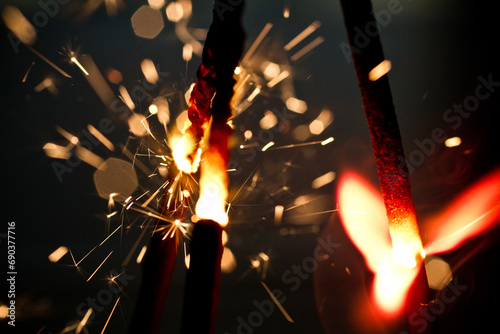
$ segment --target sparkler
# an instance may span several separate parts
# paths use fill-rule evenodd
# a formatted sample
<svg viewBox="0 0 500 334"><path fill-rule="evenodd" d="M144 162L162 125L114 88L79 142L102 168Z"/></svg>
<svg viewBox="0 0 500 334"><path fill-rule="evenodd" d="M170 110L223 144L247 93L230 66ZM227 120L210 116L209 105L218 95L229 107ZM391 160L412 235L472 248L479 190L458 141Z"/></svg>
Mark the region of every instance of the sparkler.
<svg viewBox="0 0 500 334"><path fill-rule="evenodd" d="M228 221L225 204L228 195L226 170L229 156L228 139L232 131L227 123L232 114L231 105L235 81L233 77L235 69L242 53L244 36L241 20L244 0L235 5L232 1L222 1L215 4L213 11L213 22L209 29L203 52L202 63L198 70L198 80L191 94L189 116L192 125L186 130L195 138L199 138L207 127L211 111L212 120L207 150L201 163L200 186L200 195L196 207L196 214L201 219L196 223L193 233L190 266L187 272L181 328L182 333L214 333L221 267L222 249L222 232ZM220 14L220 3L231 10ZM210 105L209 99L215 93Z"/></svg>
<svg viewBox="0 0 500 334"><path fill-rule="evenodd" d="M376 22L373 14L371 2L367 0L359 1L355 3L349 1L341 0L342 8L361 94L371 136L373 149L376 159L380 185L389 221L389 229L393 247L393 258L396 264L409 268L420 266L421 270L410 292L406 307L406 311L410 314L429 302L425 266L421 265L425 255L419 233L414 206L411 197L411 186L400 134L387 76L383 75L374 82L369 74L375 67L384 61L384 57L382 47L378 33L374 34L367 45L360 51L356 46L356 30L360 27L365 27L371 22Z"/></svg>
<svg viewBox="0 0 500 334"><path fill-rule="evenodd" d="M130 333L158 333L160 327L163 314L163 310L168 291L174 270L181 238L182 234L180 229L175 228L176 222L180 224L179 219L183 219L187 210L186 197L183 197L181 201L177 201L177 192L174 193L176 179L175 175L180 178L180 174L176 173L175 166L171 166L169 178L166 184L169 184L172 191L167 191L163 196L161 203L163 209L160 215L164 220L168 221L171 226L167 233L162 233L166 227L160 227L156 229L151 238L149 248L142 262L143 277L132 321L129 330Z"/></svg>

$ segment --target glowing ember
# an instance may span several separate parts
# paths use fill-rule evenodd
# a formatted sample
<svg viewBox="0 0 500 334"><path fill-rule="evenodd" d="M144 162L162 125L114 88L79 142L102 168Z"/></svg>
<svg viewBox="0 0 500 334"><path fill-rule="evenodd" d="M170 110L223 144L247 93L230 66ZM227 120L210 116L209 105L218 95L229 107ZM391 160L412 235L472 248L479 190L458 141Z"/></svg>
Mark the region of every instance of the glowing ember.
<svg viewBox="0 0 500 334"><path fill-rule="evenodd" d="M67 247L63 246L61 246L52 253L48 256L49 261L54 262L54 263L59 261L68 251Z"/></svg>
<svg viewBox="0 0 500 334"><path fill-rule="evenodd" d="M368 74L369 80L374 81L378 80L381 77L389 72L391 68L391 62L387 60L384 60L372 69Z"/></svg>
<svg viewBox="0 0 500 334"><path fill-rule="evenodd" d="M226 166L225 159L215 150L210 149L204 154L204 158L201 164L201 171L199 184L200 186L200 196L196 206L196 214L201 219L208 219L216 221L223 226L227 226L228 220L225 205L228 195Z"/></svg>
<svg viewBox="0 0 500 334"><path fill-rule="evenodd" d="M446 140L444 144L446 145L444 146L451 147L449 148L459 146L462 142L460 137L452 137L447 139Z"/></svg>
<svg viewBox="0 0 500 334"><path fill-rule="evenodd" d="M375 274L373 285L373 295L376 304L382 312L390 314L399 312L402 308L408 291L418 271L414 263L405 263L406 259L413 260L413 255L399 260L408 265L413 264L413 270L396 264L389 234L389 226L384 203L380 195L370 185L354 174L346 174L340 181L338 197L342 223L348 235L364 257L369 269Z"/></svg>
<svg viewBox="0 0 500 334"><path fill-rule="evenodd" d="M425 254L420 237L418 228L415 217L411 216L397 219L391 224L389 224L389 229L392 241L393 249L393 256L394 262L407 268L413 268L425 258Z"/></svg>
<svg viewBox="0 0 500 334"><path fill-rule="evenodd" d="M342 177L339 185L338 198L342 224L352 242L362 254L369 269L374 273L373 290L374 301L380 311L389 315L395 314L401 311L408 291L417 275L421 261L425 255L418 235L413 234L414 230L410 228L410 233L397 230L389 235L388 220L383 200L379 193L357 175L349 173ZM429 255L452 250L466 240L485 232L494 226L500 217L500 169L486 177L470 188L441 214L434 217L424 226L425 235L432 235L424 251ZM434 287L447 279L441 275L438 283L432 282Z"/></svg>

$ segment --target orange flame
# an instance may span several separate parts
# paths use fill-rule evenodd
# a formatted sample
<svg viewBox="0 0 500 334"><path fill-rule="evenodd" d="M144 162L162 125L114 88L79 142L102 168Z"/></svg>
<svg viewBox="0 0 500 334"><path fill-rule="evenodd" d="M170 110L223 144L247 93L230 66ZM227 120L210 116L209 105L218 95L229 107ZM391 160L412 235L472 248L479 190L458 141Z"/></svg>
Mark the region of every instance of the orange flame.
<svg viewBox="0 0 500 334"><path fill-rule="evenodd" d="M500 169L498 169L479 181L468 189L443 212L428 220L426 226L427 234L431 236L425 248L427 253L431 254L435 254L453 250L465 241L488 230L498 223L500 218Z"/></svg>
<svg viewBox="0 0 500 334"><path fill-rule="evenodd" d="M196 205L196 215L201 219L208 219L213 220L225 227L228 223L228 217L225 208L228 195L227 180L226 165L225 160L218 151L210 149L204 153L204 158L201 163L199 186L200 184L200 196Z"/></svg>
<svg viewBox="0 0 500 334"><path fill-rule="evenodd" d="M360 177L352 173L348 173L341 178L338 196L341 220L348 236L364 257L368 267L374 274L373 291L373 297L379 310L388 315L398 313L402 309L408 291L418 271L416 266L410 269L396 264L393 255L393 249L389 232L389 225L385 207L381 195Z"/></svg>
<svg viewBox="0 0 500 334"><path fill-rule="evenodd" d="M389 230L388 220L382 197L374 188L360 177L352 173L348 173L341 178L338 191L338 199L342 224L352 242L362 254L368 267L374 274L373 289L372 294L375 304L379 310L387 315L393 315L401 312L409 289L418 274L419 265L406 266L396 264L397 258L393 253L397 254L401 251L392 245ZM430 220L426 229L431 236L429 243L425 248L426 254L434 254L452 250L468 239L485 232L499 222L500 214L500 169L486 177L470 188L441 214ZM422 250L422 258L425 254Z"/></svg>
<svg viewBox="0 0 500 334"><path fill-rule="evenodd" d="M228 198L228 176L226 171L229 154L228 147L228 139L232 129L225 123L212 121L208 141L208 147L203 154L203 158L201 162L199 186L200 188L200 196L196 204L196 215L201 219L209 219L217 222L224 227L228 224L228 216L226 210L226 202Z"/></svg>

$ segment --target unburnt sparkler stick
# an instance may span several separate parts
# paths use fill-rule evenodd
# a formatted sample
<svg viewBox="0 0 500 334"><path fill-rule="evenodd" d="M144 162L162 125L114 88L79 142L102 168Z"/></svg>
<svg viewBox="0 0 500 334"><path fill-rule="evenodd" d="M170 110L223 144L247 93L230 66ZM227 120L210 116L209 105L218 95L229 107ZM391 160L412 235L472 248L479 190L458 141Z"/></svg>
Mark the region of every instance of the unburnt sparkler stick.
<svg viewBox="0 0 500 334"><path fill-rule="evenodd" d="M166 234L157 228L151 238L149 248L142 263L142 278L141 285L137 299L135 309L129 329L129 334L141 333L154 334L158 333L161 325L165 303L175 267L179 246L181 240L182 234L179 229L174 227ZM172 198L172 192L165 192L161 200L161 216L175 224L184 218L188 207L184 200L180 203ZM175 182L174 177L178 174L174 166L170 166L168 183L171 185ZM163 225L166 222L158 222Z"/></svg>
<svg viewBox="0 0 500 334"><path fill-rule="evenodd" d="M419 233L414 206L411 197L411 188L409 174L405 158L398 124L387 75L384 75L377 79L370 78L369 73L378 65L384 61L384 56L375 18L370 0L351 1L347 0L340 0L353 58L365 112L371 136L373 149L376 159L378 173L381 190L389 221L389 229L393 246L393 258L396 263L410 268L420 265L420 271L409 293L405 308L408 315L418 312L419 308L430 302L429 293L423 260L425 256ZM410 331L415 331L410 321ZM362 32L369 29L369 36Z"/></svg>
<svg viewBox="0 0 500 334"><path fill-rule="evenodd" d="M227 166L229 156L228 139L232 131L227 122L232 115L231 102L235 81L233 74L242 54L244 39L244 33L241 23L241 16L245 1L220 0L214 3L213 21L209 29L203 52L202 63L197 71L199 75L205 73L202 80L198 76L197 85L206 78L214 89L214 96L211 102L211 112L212 120L207 148L202 159L200 171L200 197L196 205L196 214L200 219L195 225L191 244L190 265L187 273L185 289L181 329L182 333L214 333L219 290L222 250L222 230L229 223L225 207L228 194Z"/></svg>

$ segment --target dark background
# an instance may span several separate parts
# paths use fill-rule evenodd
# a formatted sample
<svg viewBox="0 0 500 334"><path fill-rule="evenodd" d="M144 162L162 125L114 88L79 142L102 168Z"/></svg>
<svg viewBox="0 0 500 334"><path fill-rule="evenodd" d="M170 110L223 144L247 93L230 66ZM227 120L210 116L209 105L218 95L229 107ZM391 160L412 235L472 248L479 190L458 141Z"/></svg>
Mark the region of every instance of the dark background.
<svg viewBox="0 0 500 334"><path fill-rule="evenodd" d="M100 69L115 68L123 74L123 86L132 87L142 79L140 61L149 57L170 75L152 95L167 91L185 91L195 79L195 70L201 60L195 55L188 65L182 60L182 46L164 12L165 27L157 37L151 40L134 36L129 17L146 1L127 1L116 17L108 17L102 5L92 16L78 20L79 10L84 1L73 0L65 6L39 30L33 47L73 77L65 78L22 45L16 54L7 39L8 29L2 24L1 68L2 200L2 251L5 255L6 221L16 221L16 330L20 333L56 333L62 331L69 322L82 320L77 307L107 286L106 276L122 271L121 264L140 234L139 223L115 235L89 255L77 271L68 254L54 265L46 257L61 245L68 246L78 261L106 237L107 200L99 197L93 183L94 168L84 163L77 166L59 182L51 164L55 161L44 154L42 147L47 141L66 146L66 140L54 129L58 126L80 137L87 124L97 125L102 118L112 116L88 84L79 69L68 62L61 49L68 41L93 58ZM314 214L335 209L336 181L316 190L309 185L317 177L333 170L338 176L348 169L355 169L376 185L376 169L353 66L346 61L338 44L347 41L339 3L335 1L249 1L243 14L248 48L267 22L275 24L258 53L277 62L287 62L287 56L275 52L316 19L323 24L307 41L322 35L326 41L298 61L290 63L296 96L308 103L308 111L291 119L288 131L274 131L276 146L297 143L292 134L294 127L312 122L324 107L333 111L335 120L322 134L307 139L313 141L333 136L336 140L330 145L260 152L252 160L234 149L233 158L241 167L231 175L231 194L242 188L231 210L228 245L236 257L238 265L235 271L222 277L217 333L237 333L238 317L245 319L256 309L252 302L270 298L260 283L261 273L251 269L249 259L264 251L270 258L265 281L270 288L283 290L286 300L283 305L295 322L289 324L276 308L254 333L354 333L358 331L350 318L353 303L350 296L369 289L370 275L362 264L362 259L339 228L337 214ZM380 30L386 58L393 62L389 76L406 152L419 149L414 141L429 138L433 128L443 128L447 137L462 137L462 146L450 149L441 144L412 174L413 197L420 220L440 210L464 188L498 166L498 131L499 93L495 92L454 131L443 119L443 112L473 93L479 83L478 76L500 81L496 65L498 58L498 34L493 5L468 1L403 1L401 13L393 16L389 25ZM499 230L494 230L443 256L455 270L454 275L467 288L436 322L443 333L480 332L496 323L499 296L495 273L498 261ZM319 235L331 235L341 245L327 262L330 270L320 270L304 280L295 292L282 279L283 273L313 254ZM107 333L124 333L129 322L140 280L140 266L133 261L126 268L126 274L134 277L120 295L121 301L107 328ZM283 107L278 90L257 97L255 103L235 121L235 148L243 142L243 130L251 129L258 134L258 122L266 109ZM183 253L182 249L165 312L165 332L178 333L184 278ZM189 27L208 29L211 21L211 1L195 0ZM309 196L311 203L286 212L282 225L276 227L273 222L275 204L290 208L298 196ZM115 300L106 304L85 329L90 333L100 333ZM107 136L115 145L128 143L133 148L126 125L115 120L116 130ZM2 5L16 5L29 20L42 8L34 1L2 1ZM33 88L48 76L54 78L59 92L54 95L45 90L36 93ZM398 332L405 329L404 324L385 329L374 322L373 332ZM114 253L89 283L85 281L112 249ZM145 217L131 213L124 216L127 224L144 221ZM98 146L94 152L102 157L121 156ZM386 1L373 1L375 10L386 9ZM315 300L315 293L329 296L324 305ZM282 15L284 5L290 6L290 17L286 20ZM138 172L142 187L148 188L147 177ZM25 83L20 82L33 61L34 65ZM137 106L136 112L148 113L146 104ZM112 231L121 222L118 218L110 222ZM6 293L1 293L0 302L7 302ZM2 319L2 331L11 329ZM117 96L119 86L110 84ZM147 238L141 241L138 249L147 244ZM181 110L170 107L173 116ZM331 282L326 292L323 282Z"/></svg>

